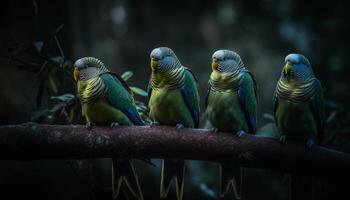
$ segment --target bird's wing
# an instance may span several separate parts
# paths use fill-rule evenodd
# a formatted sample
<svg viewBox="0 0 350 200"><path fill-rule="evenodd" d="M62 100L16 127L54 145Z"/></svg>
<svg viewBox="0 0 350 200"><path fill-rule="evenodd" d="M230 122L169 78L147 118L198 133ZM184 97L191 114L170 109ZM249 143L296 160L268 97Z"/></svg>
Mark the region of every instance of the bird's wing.
<svg viewBox="0 0 350 200"><path fill-rule="evenodd" d="M239 86L238 94L239 94L240 103L245 113L245 115L249 130L251 133L255 133L256 129L257 108L257 92L256 90L257 86L252 74L248 72L243 72L242 78L240 83Z"/></svg>
<svg viewBox="0 0 350 200"><path fill-rule="evenodd" d="M194 121L195 128L197 128L199 124L200 110L199 100L199 96L197 88L197 80L195 76L192 71L187 68L186 67L184 73L185 79L184 86L181 91L184 100L191 114Z"/></svg>
<svg viewBox="0 0 350 200"><path fill-rule="evenodd" d="M323 92L323 88L321 83L317 78L315 81L315 93L311 100L312 111L317 125L319 140L319 142L322 137L323 129L324 128L325 112L324 114L325 105Z"/></svg>
<svg viewBox="0 0 350 200"><path fill-rule="evenodd" d="M122 78L115 74L109 73L105 73L101 75L100 76L100 77L103 83L106 87L106 96L105 96L110 105L120 110L132 121L134 125L144 125L144 124L135 106L131 91L125 82Z"/></svg>

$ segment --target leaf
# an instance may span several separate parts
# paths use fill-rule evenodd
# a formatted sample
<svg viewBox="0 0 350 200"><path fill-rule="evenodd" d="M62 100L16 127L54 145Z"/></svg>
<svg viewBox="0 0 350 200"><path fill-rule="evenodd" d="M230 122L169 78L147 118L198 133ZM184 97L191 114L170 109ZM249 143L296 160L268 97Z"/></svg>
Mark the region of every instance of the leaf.
<svg viewBox="0 0 350 200"><path fill-rule="evenodd" d="M51 57L50 60L57 64L60 64L63 60L64 59L60 56L55 56L57 57Z"/></svg>
<svg viewBox="0 0 350 200"><path fill-rule="evenodd" d="M64 94L59 96L52 96L51 99L56 100L58 100L62 102L68 102L74 99L75 99L75 95L67 93L68 94Z"/></svg>
<svg viewBox="0 0 350 200"><path fill-rule="evenodd" d="M31 121L35 122L43 118L44 117L45 117L51 112L47 109L42 109L44 110L40 110L35 112L34 113L31 117Z"/></svg>
<svg viewBox="0 0 350 200"><path fill-rule="evenodd" d="M202 182L199 186L200 190L210 197L212 198L216 198L217 196L213 189L212 189L207 185L203 183Z"/></svg>
<svg viewBox="0 0 350 200"><path fill-rule="evenodd" d="M266 137L279 138L278 130L276 125L275 122L272 122L268 123L264 125L260 128L257 131L256 136L262 137Z"/></svg>
<svg viewBox="0 0 350 200"><path fill-rule="evenodd" d="M337 111L334 111L327 117L326 122L328 125L331 121L332 123L333 118L334 120L337 114Z"/></svg>
<svg viewBox="0 0 350 200"><path fill-rule="evenodd" d="M133 76L133 72L131 71L128 71L124 72L121 76L121 78L125 81L126 81L132 77Z"/></svg>
<svg viewBox="0 0 350 200"><path fill-rule="evenodd" d="M275 122L275 117L272 115L268 113L264 113L263 116L265 118L273 122Z"/></svg>
<svg viewBox="0 0 350 200"><path fill-rule="evenodd" d="M43 47L44 43L44 41L38 41L34 42L34 45L37 51L40 53Z"/></svg>
<svg viewBox="0 0 350 200"><path fill-rule="evenodd" d="M58 26L53 32L54 35L58 33L64 26L64 24L62 24Z"/></svg>
<svg viewBox="0 0 350 200"><path fill-rule="evenodd" d="M136 94L140 95L141 96L147 97L148 95L148 93L144 90L140 88L136 87L130 87L131 91L135 93Z"/></svg>

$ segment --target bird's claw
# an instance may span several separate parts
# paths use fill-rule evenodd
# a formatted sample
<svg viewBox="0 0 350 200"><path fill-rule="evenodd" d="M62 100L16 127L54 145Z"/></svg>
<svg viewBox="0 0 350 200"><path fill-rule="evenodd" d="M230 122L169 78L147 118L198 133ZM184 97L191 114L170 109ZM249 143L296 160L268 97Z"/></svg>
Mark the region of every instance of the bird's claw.
<svg viewBox="0 0 350 200"><path fill-rule="evenodd" d="M306 150L310 150L312 146L316 144L316 142L314 138L310 138L308 139L307 140L307 141L305 145L306 145L305 148L306 146Z"/></svg>
<svg viewBox="0 0 350 200"><path fill-rule="evenodd" d="M279 139L281 144L285 144L286 142L286 137L284 134L282 137L281 135Z"/></svg>
<svg viewBox="0 0 350 200"><path fill-rule="evenodd" d="M245 135L247 133L245 131L241 130L237 132L236 132L235 136L239 138Z"/></svg>
<svg viewBox="0 0 350 200"><path fill-rule="evenodd" d="M179 123L177 124L175 125L177 126L175 126L177 130L179 130L185 128L185 126L183 124Z"/></svg>
<svg viewBox="0 0 350 200"><path fill-rule="evenodd" d="M119 126L119 123L115 122L112 122L110 125L111 128L115 128L115 127Z"/></svg>

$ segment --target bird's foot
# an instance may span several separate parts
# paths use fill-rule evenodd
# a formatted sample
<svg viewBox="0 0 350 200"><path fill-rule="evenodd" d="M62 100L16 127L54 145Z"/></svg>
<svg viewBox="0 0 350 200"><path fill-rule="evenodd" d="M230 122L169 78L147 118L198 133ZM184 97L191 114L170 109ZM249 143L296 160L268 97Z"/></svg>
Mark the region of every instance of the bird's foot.
<svg viewBox="0 0 350 200"><path fill-rule="evenodd" d="M218 133L218 128L214 128L216 127L212 128L211 127L210 132L215 134Z"/></svg>
<svg viewBox="0 0 350 200"><path fill-rule="evenodd" d="M111 128L114 128L119 126L119 123L115 122L112 122L110 125Z"/></svg>
<svg viewBox="0 0 350 200"><path fill-rule="evenodd" d="M92 128L95 124L91 123L92 122L87 122L85 126L88 130L91 130Z"/></svg>
<svg viewBox="0 0 350 200"><path fill-rule="evenodd" d="M153 121L150 123L150 127L157 126L159 126L159 123L155 121Z"/></svg>
<svg viewBox="0 0 350 200"><path fill-rule="evenodd" d="M236 132L235 136L239 138L247 134L245 131L241 130L237 132Z"/></svg>
<svg viewBox="0 0 350 200"><path fill-rule="evenodd" d="M314 138L310 138L308 139L307 140L307 141L305 145L306 145L305 148L306 146L306 150L310 150L313 145L316 145L316 140Z"/></svg>
<svg viewBox="0 0 350 200"><path fill-rule="evenodd" d="M176 126L176 130L180 130L186 127L182 124L180 123L176 124L175 128Z"/></svg>
<svg viewBox="0 0 350 200"><path fill-rule="evenodd" d="M282 136L281 135L279 139L281 144L285 144L286 142L286 137L287 136L283 135Z"/></svg>

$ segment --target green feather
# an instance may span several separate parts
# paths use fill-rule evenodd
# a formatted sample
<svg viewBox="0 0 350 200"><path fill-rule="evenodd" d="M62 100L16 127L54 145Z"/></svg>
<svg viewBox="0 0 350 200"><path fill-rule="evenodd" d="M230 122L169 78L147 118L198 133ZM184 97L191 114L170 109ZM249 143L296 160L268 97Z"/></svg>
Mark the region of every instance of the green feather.
<svg viewBox="0 0 350 200"><path fill-rule="evenodd" d="M123 84L122 79L112 74L108 73L103 73L100 77L102 81L106 87L106 90L105 97L110 104L115 108L119 109L120 110L136 125L143 125L143 123L135 105L134 100L131 94L127 89L128 87Z"/></svg>
<svg viewBox="0 0 350 200"><path fill-rule="evenodd" d="M161 125L167 125L174 126L179 123L183 124L186 127L194 127L194 122L192 118L191 114L182 96L180 89L172 90L159 89L157 90L153 90L149 102L150 114L151 120L155 121Z"/></svg>
<svg viewBox="0 0 350 200"><path fill-rule="evenodd" d="M194 127L198 129L199 121L200 107L199 96L197 88L197 81L193 73L189 69L185 68L184 75L184 86L182 94L186 104L191 113L194 123Z"/></svg>
<svg viewBox="0 0 350 200"><path fill-rule="evenodd" d="M206 112L208 119L212 126L216 128L221 131L228 132L236 132L240 130L244 130L244 131L248 132L248 127L245 118L244 110L242 109L237 92L212 91L210 91L208 98L208 104Z"/></svg>
<svg viewBox="0 0 350 200"><path fill-rule="evenodd" d="M249 132L255 134L257 121L256 123L257 117L257 98L258 100L257 91L257 85L255 80L253 76L250 72L246 71L242 73L242 76L240 84L240 90L244 90L244 98L243 109L245 113L245 116L246 120L254 127L248 127L250 128Z"/></svg>

